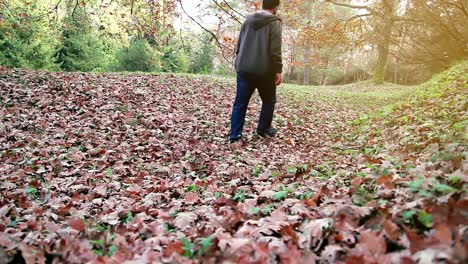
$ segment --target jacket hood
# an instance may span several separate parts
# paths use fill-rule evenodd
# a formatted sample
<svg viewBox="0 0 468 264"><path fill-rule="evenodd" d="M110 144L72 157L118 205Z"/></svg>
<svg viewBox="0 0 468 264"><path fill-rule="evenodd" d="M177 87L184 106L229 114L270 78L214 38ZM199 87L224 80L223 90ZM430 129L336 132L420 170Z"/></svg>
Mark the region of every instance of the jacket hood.
<svg viewBox="0 0 468 264"><path fill-rule="evenodd" d="M247 17L246 22L249 25L254 29L257 30L267 25L272 22L277 20L281 21L280 18L275 15L271 14L267 14L262 12L259 12L252 14Z"/></svg>

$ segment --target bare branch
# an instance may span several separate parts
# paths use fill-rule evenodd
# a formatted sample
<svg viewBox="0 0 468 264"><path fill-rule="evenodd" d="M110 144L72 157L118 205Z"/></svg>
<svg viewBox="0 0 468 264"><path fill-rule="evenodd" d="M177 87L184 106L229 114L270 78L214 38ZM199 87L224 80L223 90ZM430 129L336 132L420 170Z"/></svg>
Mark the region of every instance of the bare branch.
<svg viewBox="0 0 468 264"><path fill-rule="evenodd" d="M76 0L76 3L73 10L71 15L73 19L75 19L74 16L77 8L79 4L79 0Z"/></svg>
<svg viewBox="0 0 468 264"><path fill-rule="evenodd" d="M49 13L56 12L57 12L60 4L61 4L62 0L59 0L55 6L54 7Z"/></svg>
<svg viewBox="0 0 468 264"><path fill-rule="evenodd" d="M245 18L246 16L242 14L235 9L225 0L222 1L229 7L229 8L242 17Z"/></svg>
<svg viewBox="0 0 468 264"><path fill-rule="evenodd" d="M467 18L468 16L468 12L465 7L464 5L464 1L461 1L461 6L460 6L455 3L451 3L450 1L445 1L443 0L441 1L447 5L453 6L454 7L462 11Z"/></svg>
<svg viewBox="0 0 468 264"><path fill-rule="evenodd" d="M228 59L226 57L224 53L224 48L222 44L219 40L217 36L210 30L205 27L195 19L186 12L185 8L184 8L181 0L178 0L179 3L183 12L194 22L201 28L206 32L210 34L216 41L217 44L221 51L223 57L230 65L233 62Z"/></svg>
<svg viewBox="0 0 468 264"><path fill-rule="evenodd" d="M236 17L221 6L217 1L218 0L212 0L212 2L213 2L223 11L236 21L237 23L242 24L242 22Z"/></svg>
<svg viewBox="0 0 468 264"><path fill-rule="evenodd" d="M324 0L327 2L334 4L334 5L346 7L354 9L363 9L368 11L369 13L374 14L378 14L378 12L372 8L368 6L364 5L354 5L350 4L342 3L335 2L331 0Z"/></svg>

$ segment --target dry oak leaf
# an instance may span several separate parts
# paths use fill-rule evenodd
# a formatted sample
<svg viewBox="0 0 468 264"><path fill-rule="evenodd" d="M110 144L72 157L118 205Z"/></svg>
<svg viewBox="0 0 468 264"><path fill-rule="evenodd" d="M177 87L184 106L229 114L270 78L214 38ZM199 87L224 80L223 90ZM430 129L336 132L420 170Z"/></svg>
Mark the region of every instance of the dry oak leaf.
<svg viewBox="0 0 468 264"><path fill-rule="evenodd" d="M187 212L182 212L176 215L178 216L174 219L174 225L178 228L182 230L184 230L188 227L197 219L197 215L195 213Z"/></svg>
<svg viewBox="0 0 468 264"><path fill-rule="evenodd" d="M314 220L310 222L303 225L301 229L302 233L299 237L299 247L307 249L315 249L319 248L332 226L333 226L334 222L331 218L327 218L322 219Z"/></svg>
<svg viewBox="0 0 468 264"><path fill-rule="evenodd" d="M360 250L362 252L366 252L370 253L368 254L377 258L385 253L387 249L387 245L383 236L383 234L378 234L375 232L371 230L365 230L363 231L362 231L359 237L359 244L356 245L356 249Z"/></svg>
<svg viewBox="0 0 468 264"><path fill-rule="evenodd" d="M22 244L18 247L20 247L21 253L24 260L26 264L41 264L46 263L46 257L45 259L44 251L38 248L37 248L23 244Z"/></svg>
<svg viewBox="0 0 468 264"><path fill-rule="evenodd" d="M241 248L246 245L250 244L251 242L249 239L245 238L233 238L229 239L220 239L218 245L222 252L227 250L231 253L234 253Z"/></svg>
<svg viewBox="0 0 468 264"><path fill-rule="evenodd" d="M189 204L193 204L198 202L200 199L197 193L193 192L190 192L186 194L184 198L184 202Z"/></svg>
<svg viewBox="0 0 468 264"><path fill-rule="evenodd" d="M85 230L86 226L82 220L77 218L75 219L73 219L68 222L71 228L72 228L77 231L82 232Z"/></svg>

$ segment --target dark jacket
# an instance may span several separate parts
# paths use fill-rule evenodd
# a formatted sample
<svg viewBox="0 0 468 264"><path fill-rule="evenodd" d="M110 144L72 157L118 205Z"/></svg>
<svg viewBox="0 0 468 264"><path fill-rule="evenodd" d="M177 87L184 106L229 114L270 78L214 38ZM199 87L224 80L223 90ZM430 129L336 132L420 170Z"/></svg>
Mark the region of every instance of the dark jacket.
<svg viewBox="0 0 468 264"><path fill-rule="evenodd" d="M264 76L282 72L282 22L277 16L264 12L258 12L247 16L246 20L242 26L237 45L235 66L237 71L249 73L261 76Z"/></svg>

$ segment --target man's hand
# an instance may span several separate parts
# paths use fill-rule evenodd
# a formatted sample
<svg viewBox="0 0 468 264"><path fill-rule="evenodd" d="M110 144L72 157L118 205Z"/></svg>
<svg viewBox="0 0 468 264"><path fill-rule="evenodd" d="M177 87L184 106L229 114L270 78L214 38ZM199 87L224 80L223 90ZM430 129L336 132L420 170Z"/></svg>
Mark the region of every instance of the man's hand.
<svg viewBox="0 0 468 264"><path fill-rule="evenodd" d="M281 73L277 73L276 76L276 86L277 86L281 85L282 81L282 75Z"/></svg>

